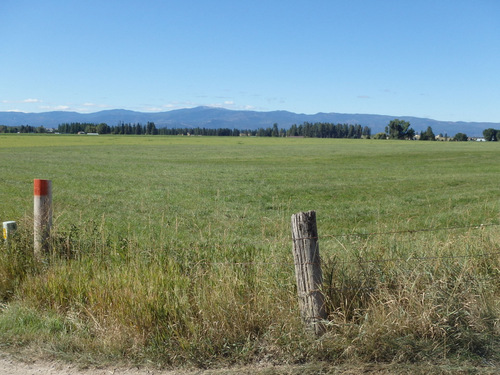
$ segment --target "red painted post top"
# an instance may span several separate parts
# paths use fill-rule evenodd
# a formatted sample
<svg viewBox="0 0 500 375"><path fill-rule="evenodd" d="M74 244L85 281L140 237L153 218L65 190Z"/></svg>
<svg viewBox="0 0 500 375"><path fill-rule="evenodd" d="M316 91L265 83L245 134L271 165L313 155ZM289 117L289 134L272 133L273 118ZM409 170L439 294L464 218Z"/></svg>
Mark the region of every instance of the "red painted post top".
<svg viewBox="0 0 500 375"><path fill-rule="evenodd" d="M49 195L50 185L51 180L35 179L34 180L34 195L37 196L45 196Z"/></svg>

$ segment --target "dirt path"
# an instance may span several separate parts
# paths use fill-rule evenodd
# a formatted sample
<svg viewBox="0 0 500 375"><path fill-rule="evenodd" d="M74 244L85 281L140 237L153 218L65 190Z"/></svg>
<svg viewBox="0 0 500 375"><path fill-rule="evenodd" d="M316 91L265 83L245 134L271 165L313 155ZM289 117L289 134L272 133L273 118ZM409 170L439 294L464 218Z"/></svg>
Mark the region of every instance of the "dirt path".
<svg viewBox="0 0 500 375"><path fill-rule="evenodd" d="M161 370L131 367L114 367L110 366L105 368L87 367L77 364L70 364L59 361L51 361L39 359L33 360L25 357L21 354L0 353L0 375L314 375L318 374L329 375L351 375L366 374L385 375L413 375L436 374L449 375L480 374L488 375L500 373L500 367L492 365L481 367L474 367L434 366L429 364L409 365L372 364L337 366L315 364L300 366L252 366L236 368L211 370Z"/></svg>
<svg viewBox="0 0 500 375"><path fill-rule="evenodd" d="M174 372L157 372L145 369L140 370L136 368L111 368L113 367L98 369L100 368L82 368L81 365L76 365L55 361L33 360L27 360L23 358L19 358L15 355L7 354L0 354L0 375L109 375L113 374L136 375L174 375ZM184 375L188 375L187 371Z"/></svg>

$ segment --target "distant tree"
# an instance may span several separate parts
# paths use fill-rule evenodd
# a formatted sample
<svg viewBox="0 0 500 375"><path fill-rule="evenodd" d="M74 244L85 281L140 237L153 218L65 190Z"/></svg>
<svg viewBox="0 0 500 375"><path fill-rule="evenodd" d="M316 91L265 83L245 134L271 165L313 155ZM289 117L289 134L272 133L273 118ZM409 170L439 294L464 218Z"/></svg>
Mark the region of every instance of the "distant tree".
<svg viewBox="0 0 500 375"><path fill-rule="evenodd" d="M233 132L231 129L227 128L219 128L218 130L217 128L216 135L219 136L230 136L234 133Z"/></svg>
<svg viewBox="0 0 500 375"><path fill-rule="evenodd" d="M13 126L0 125L0 133L16 133L20 130L17 127Z"/></svg>
<svg viewBox="0 0 500 375"><path fill-rule="evenodd" d="M289 129L287 133L287 136L296 136L300 135L298 133L297 125L295 124L293 124Z"/></svg>
<svg viewBox="0 0 500 375"><path fill-rule="evenodd" d="M297 135L300 136L304 136L304 126L305 125L301 124L297 127Z"/></svg>
<svg viewBox="0 0 500 375"><path fill-rule="evenodd" d="M312 123L306 122L303 125L303 135L306 137L314 137L312 126Z"/></svg>
<svg viewBox="0 0 500 375"><path fill-rule="evenodd" d="M362 131L362 135L364 138L368 138L369 139L371 135L371 130L368 126L364 126Z"/></svg>
<svg viewBox="0 0 500 375"><path fill-rule="evenodd" d="M35 132L35 128L33 126L27 125L21 125L21 126L19 130L20 133L33 133Z"/></svg>
<svg viewBox="0 0 500 375"><path fill-rule="evenodd" d="M154 123L155 122L148 122L146 126L146 130L145 134L150 135L154 135L158 134L158 132Z"/></svg>
<svg viewBox="0 0 500 375"><path fill-rule="evenodd" d="M468 138L466 134L462 133L460 133L460 132L456 134L453 138L454 141L468 141Z"/></svg>
<svg viewBox="0 0 500 375"><path fill-rule="evenodd" d="M483 131L483 135L486 141L498 141L498 138L500 131L492 128L488 128Z"/></svg>
<svg viewBox="0 0 500 375"><path fill-rule="evenodd" d="M278 137L279 135L278 125L279 124L275 123L274 122L271 134L272 137Z"/></svg>
<svg viewBox="0 0 500 375"><path fill-rule="evenodd" d="M434 141L435 139L435 135L433 132L432 128L429 126L425 132L421 132L420 139L421 140L429 140Z"/></svg>
<svg viewBox="0 0 500 375"><path fill-rule="evenodd" d="M257 132L256 136L261 137L267 136L266 135L266 133L264 128L259 128L257 131Z"/></svg>
<svg viewBox="0 0 500 375"><path fill-rule="evenodd" d="M347 138L354 138L355 132L354 133L354 128L351 124L351 126L348 126L347 134Z"/></svg>
<svg viewBox="0 0 500 375"><path fill-rule="evenodd" d="M328 124L324 123L316 123L318 124L314 124L315 129L316 137L321 138L327 138L328 136Z"/></svg>
<svg viewBox="0 0 500 375"><path fill-rule="evenodd" d="M110 129L109 126L105 123L101 123L97 125L96 129L97 133L102 134L108 134L110 133Z"/></svg>
<svg viewBox="0 0 500 375"><path fill-rule="evenodd" d="M387 134L382 132L378 132L380 133L376 133L373 137L373 139L387 139Z"/></svg>
<svg viewBox="0 0 500 375"><path fill-rule="evenodd" d="M410 127L410 123L407 121L397 119L393 119L384 130L390 139L412 139L415 134L414 130Z"/></svg>
<svg viewBox="0 0 500 375"><path fill-rule="evenodd" d="M96 131L96 126L92 124L86 124L84 131L87 133L95 133Z"/></svg>

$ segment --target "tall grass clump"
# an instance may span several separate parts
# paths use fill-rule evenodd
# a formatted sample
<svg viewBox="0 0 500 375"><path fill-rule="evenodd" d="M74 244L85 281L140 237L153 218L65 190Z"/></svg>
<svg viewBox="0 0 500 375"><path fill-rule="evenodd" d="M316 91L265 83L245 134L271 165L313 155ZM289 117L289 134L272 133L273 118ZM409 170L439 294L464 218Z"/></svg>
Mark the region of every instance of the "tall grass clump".
<svg viewBox="0 0 500 375"><path fill-rule="evenodd" d="M373 238L363 241L363 257L359 256L360 243L354 238L343 246L355 246L349 257L344 251L342 257L331 257L328 261L325 291L328 297L331 329L326 338L342 348L342 356L372 361L416 361L455 358L472 359L497 358L500 311L500 237L496 228L470 229L462 233L455 230L439 235L401 234L394 238Z"/></svg>
<svg viewBox="0 0 500 375"><path fill-rule="evenodd" d="M293 313L295 302L289 263L272 256L264 260L262 254L269 251L235 239L212 237L208 234L190 238L189 248L173 248L161 241L144 244L134 237L113 239L111 234L104 232L102 224L82 223L78 230L72 227L65 231L54 228L51 250L44 264L40 264L37 272L26 272L16 300L31 311L36 310L58 315L71 322L79 321L82 338L78 340L78 332L72 330L76 343L70 346L81 346L81 350L95 350L110 356L127 357L139 361L145 358L167 364L181 364L190 363L203 366L215 363L248 362L265 355L269 348L260 344L268 340L273 342L295 330L300 331L302 326ZM273 346L273 353L288 351L285 347ZM182 241L181 246L188 245Z"/></svg>
<svg viewBox="0 0 500 375"><path fill-rule="evenodd" d="M0 301L7 302L14 296L26 277L37 273L39 269L39 264L33 259L33 232L26 228L33 228L33 221L25 218L18 223L19 228L14 235L12 235L8 243L0 239Z"/></svg>

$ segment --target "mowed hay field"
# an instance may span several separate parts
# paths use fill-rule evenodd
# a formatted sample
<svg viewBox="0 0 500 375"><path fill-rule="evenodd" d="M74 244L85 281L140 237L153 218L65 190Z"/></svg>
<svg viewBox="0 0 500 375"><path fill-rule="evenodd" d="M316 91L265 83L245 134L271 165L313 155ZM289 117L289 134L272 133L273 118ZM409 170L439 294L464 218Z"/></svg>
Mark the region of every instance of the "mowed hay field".
<svg viewBox="0 0 500 375"><path fill-rule="evenodd" d="M496 142L434 142L223 137L0 135L0 221L17 220L19 228L10 245L0 245L0 340L5 347L34 347L50 355L95 361L124 360L162 365L209 367L244 363L365 362L465 361L480 364L498 361L500 305L500 145ZM318 339L305 333L297 304L290 223L292 213L316 210L328 317L327 332ZM54 218L50 253L42 263L33 260L33 178L52 179Z"/></svg>

